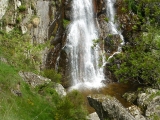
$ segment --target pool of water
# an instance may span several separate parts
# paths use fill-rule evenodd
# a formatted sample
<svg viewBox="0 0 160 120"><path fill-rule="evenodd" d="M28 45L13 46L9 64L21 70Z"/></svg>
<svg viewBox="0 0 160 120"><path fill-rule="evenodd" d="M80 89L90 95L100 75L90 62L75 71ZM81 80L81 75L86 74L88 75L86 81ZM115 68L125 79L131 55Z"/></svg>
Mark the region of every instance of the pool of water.
<svg viewBox="0 0 160 120"><path fill-rule="evenodd" d="M118 99L123 106L127 108L128 107L132 105L133 104L128 102L121 96L126 92L133 91L138 90L136 89L140 86L138 85L129 84L117 83L113 83L109 84L106 86L102 88L96 89L89 89L85 88L85 89L79 91L84 95L85 103L85 104L89 113L95 112L95 111L89 104L87 98L88 95L93 94L101 94L113 96Z"/></svg>

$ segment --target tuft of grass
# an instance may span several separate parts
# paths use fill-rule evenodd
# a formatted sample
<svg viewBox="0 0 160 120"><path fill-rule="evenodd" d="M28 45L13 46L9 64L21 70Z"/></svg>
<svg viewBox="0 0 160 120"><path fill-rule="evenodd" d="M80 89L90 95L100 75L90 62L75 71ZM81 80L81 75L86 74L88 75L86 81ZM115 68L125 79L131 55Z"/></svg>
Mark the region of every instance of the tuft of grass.
<svg viewBox="0 0 160 120"><path fill-rule="evenodd" d="M63 19L63 24L64 28L68 28L67 27L70 23L70 21L65 19Z"/></svg>

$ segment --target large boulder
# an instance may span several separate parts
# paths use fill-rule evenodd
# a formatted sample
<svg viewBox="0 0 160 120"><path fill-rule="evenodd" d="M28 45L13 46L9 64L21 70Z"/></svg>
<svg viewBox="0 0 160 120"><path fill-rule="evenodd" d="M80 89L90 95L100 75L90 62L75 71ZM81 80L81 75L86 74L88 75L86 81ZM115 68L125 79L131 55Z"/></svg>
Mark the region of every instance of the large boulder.
<svg viewBox="0 0 160 120"><path fill-rule="evenodd" d="M7 9L8 5L8 0L1 0L0 3L0 20L1 20Z"/></svg>
<svg viewBox="0 0 160 120"><path fill-rule="evenodd" d="M95 109L100 119L103 120L107 119L114 120L136 120L128 111L127 109L123 107L121 103L115 98L107 95L97 94L91 96L91 95L87 97L90 105L91 106Z"/></svg>
<svg viewBox="0 0 160 120"><path fill-rule="evenodd" d="M20 71L19 74L25 82L35 88L37 86L48 84L52 84L54 85L52 86L55 90L61 97L66 96L66 94L67 94L65 89L61 84L57 83L52 83L54 82L51 83L51 80L42 76L35 74L31 72L26 72Z"/></svg>
<svg viewBox="0 0 160 120"><path fill-rule="evenodd" d="M139 106L144 109L146 109L146 108L150 103L154 97L154 95L156 95L159 91L160 90L149 88L145 89L144 91L140 91L138 94L138 97L137 102L138 106Z"/></svg>
<svg viewBox="0 0 160 120"><path fill-rule="evenodd" d="M24 81L33 87L35 87L39 85L42 85L46 83L49 83L51 80L42 76L34 74L35 73L30 72L26 72L20 71L19 74L23 79Z"/></svg>
<svg viewBox="0 0 160 120"><path fill-rule="evenodd" d="M60 84L56 83L55 82L54 87L56 91L61 97L66 96L66 93L67 95L65 88Z"/></svg>

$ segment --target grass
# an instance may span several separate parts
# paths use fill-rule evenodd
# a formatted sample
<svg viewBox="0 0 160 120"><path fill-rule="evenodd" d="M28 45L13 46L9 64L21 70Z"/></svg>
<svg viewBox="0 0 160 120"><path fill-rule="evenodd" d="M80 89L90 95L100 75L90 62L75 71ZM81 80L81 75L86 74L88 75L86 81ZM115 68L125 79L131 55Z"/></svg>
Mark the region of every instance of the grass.
<svg viewBox="0 0 160 120"><path fill-rule="evenodd" d="M77 120L81 119L82 120L86 120L86 111L84 108L84 102L81 97L81 95L78 91L74 91L70 93L65 97L62 97L62 98L58 95L53 87L53 82L49 83L51 84L46 84L33 88L22 80L22 79L18 74L18 70L20 70L12 66L2 62L0 62L0 99L0 119L3 120ZM11 91L12 89L16 90L19 83L20 85L20 92L23 94L20 96L15 96Z"/></svg>
<svg viewBox="0 0 160 120"><path fill-rule="evenodd" d="M54 109L53 105L51 105L35 91L28 86L20 77L18 74L18 71L13 67L4 63L0 62L0 99L0 116L1 120L32 120L36 119L41 120L47 119L48 120L52 120L53 118L53 114L52 112ZM16 89L16 84L17 86L18 82L20 82L20 89L22 93L22 96L16 96L11 93L11 89Z"/></svg>

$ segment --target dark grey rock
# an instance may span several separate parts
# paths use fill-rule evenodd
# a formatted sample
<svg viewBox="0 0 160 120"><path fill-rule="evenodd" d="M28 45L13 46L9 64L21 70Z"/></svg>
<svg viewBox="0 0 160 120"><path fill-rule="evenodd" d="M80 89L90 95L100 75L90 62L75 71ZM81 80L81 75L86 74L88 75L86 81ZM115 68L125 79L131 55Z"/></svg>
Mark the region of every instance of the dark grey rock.
<svg viewBox="0 0 160 120"><path fill-rule="evenodd" d="M136 120L128 111L127 109L123 107L121 103L115 98L107 95L97 94L95 95L89 96L87 97L90 105L91 106L95 109L100 119L101 120L109 119L110 120Z"/></svg>

